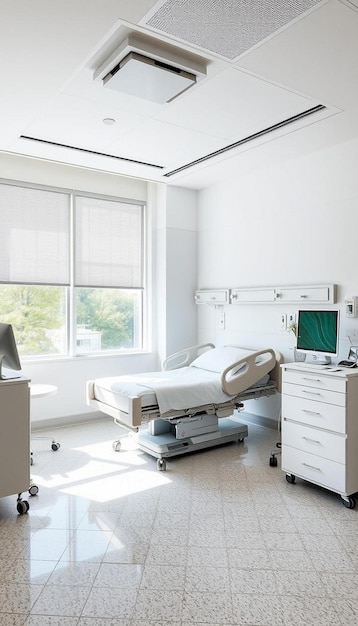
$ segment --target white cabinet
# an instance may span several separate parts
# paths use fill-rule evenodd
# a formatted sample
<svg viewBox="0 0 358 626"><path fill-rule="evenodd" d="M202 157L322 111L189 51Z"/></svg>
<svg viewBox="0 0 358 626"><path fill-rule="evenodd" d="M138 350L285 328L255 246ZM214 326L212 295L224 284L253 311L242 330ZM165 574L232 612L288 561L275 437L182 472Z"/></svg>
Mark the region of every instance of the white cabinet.
<svg viewBox="0 0 358 626"><path fill-rule="evenodd" d="M212 304L216 305L233 304L251 304L284 303L318 304L330 304L335 302L336 298L336 286L332 284L325 285L281 286L257 287L222 289L204 289L195 291L195 302L198 304Z"/></svg>
<svg viewBox="0 0 358 626"><path fill-rule="evenodd" d="M335 286L333 285L321 285L299 286L294 286L276 287L275 302L290 303L314 304L335 303Z"/></svg>
<svg viewBox="0 0 358 626"><path fill-rule="evenodd" d="M335 285L330 284L324 285L281 286L245 288L237 288L231 289L231 300L232 304L256 303L298 303L310 305L311 304L329 304L335 302Z"/></svg>
<svg viewBox="0 0 358 626"><path fill-rule="evenodd" d="M334 371L327 369L318 370L306 364L293 364L282 365L282 468L286 475L287 482L294 483L296 476L340 494L344 505L349 508L355 507L355 501L352 495L358 492L358 369Z"/></svg>
<svg viewBox="0 0 358 626"><path fill-rule="evenodd" d="M26 378L7 380L0 380L0 497L16 494L29 490L30 484L30 399L29 382ZM19 513L27 512L29 505L19 497L17 507Z"/></svg>
<svg viewBox="0 0 358 626"><path fill-rule="evenodd" d="M229 303L229 289L213 289L211 290L199 290L195 291L195 302L198 304L202 304L221 305Z"/></svg>

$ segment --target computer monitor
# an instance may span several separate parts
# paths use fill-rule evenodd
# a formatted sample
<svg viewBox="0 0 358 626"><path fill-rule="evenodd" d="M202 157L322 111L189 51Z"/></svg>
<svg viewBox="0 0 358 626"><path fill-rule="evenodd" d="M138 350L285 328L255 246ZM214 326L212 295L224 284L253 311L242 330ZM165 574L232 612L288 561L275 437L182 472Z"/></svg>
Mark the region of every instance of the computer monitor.
<svg viewBox="0 0 358 626"><path fill-rule="evenodd" d="M12 326L6 323L0 323L0 380L20 377L21 376L10 373L5 375L3 372L3 367L18 371L22 369Z"/></svg>
<svg viewBox="0 0 358 626"><path fill-rule="evenodd" d="M339 314L337 310L298 310L297 337L297 350L305 353L310 356L310 361L325 364L331 363L331 358L338 355Z"/></svg>

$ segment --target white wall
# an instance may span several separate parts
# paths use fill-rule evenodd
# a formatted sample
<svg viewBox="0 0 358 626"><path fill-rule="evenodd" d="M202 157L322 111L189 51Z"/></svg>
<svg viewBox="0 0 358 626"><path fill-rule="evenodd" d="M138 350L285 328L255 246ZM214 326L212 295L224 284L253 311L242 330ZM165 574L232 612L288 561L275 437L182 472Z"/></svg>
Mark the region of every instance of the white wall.
<svg viewBox="0 0 358 626"><path fill-rule="evenodd" d="M0 154L1 178L110 195L118 197L147 201L150 215L148 235L152 250L149 266L149 280L151 295L149 315L149 327L151 342L147 353L106 357L81 357L73 359L55 359L44 362L23 361L23 372L35 383L55 384L59 388L56 396L42 397L33 400L31 404L31 417L34 428L66 421L85 419L98 414L86 406L85 393L87 380L102 376L109 376L160 369L160 359L172 352L192 344L196 339L196 311L193 302L193 295L196 284L196 192L173 188L167 193L164 185L148 184L144 181L39 160Z"/></svg>
<svg viewBox="0 0 358 626"><path fill-rule="evenodd" d="M358 142L354 141L309 156L287 161L283 164L240 178L240 170L235 179L201 191L199 195L199 236L198 288L334 283L338 285L338 307L341 311L340 344L340 359L347 356L349 344L347 333L358 345L358 319L345 319L343 303L345 297L358 295L358 278L356 261L358 226L358 179L356 169L358 153ZM225 307L226 321L225 330L220 330L218 324L219 311L211 307L199 305L198 341L213 341L217 344L230 343L259 347L271 346L283 352L286 360L293 360L294 336L280 329L280 315L297 309L298 305L246 305ZM279 405L274 399L247 402L247 409L269 417L277 417Z"/></svg>

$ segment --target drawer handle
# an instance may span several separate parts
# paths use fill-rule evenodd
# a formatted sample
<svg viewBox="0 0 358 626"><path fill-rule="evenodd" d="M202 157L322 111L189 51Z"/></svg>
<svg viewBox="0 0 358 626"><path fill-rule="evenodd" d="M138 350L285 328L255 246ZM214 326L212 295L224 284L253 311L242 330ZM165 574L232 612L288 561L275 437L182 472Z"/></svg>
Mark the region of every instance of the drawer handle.
<svg viewBox="0 0 358 626"><path fill-rule="evenodd" d="M303 380L305 380L317 382L321 382L321 380L322 379L313 377L309 377L305 376L307 377L303 377Z"/></svg>
<svg viewBox="0 0 358 626"><path fill-rule="evenodd" d="M318 444L322 444L321 443L319 440L315 440L311 438L304 436L302 436L302 439Z"/></svg>
<svg viewBox="0 0 358 626"><path fill-rule="evenodd" d="M302 393L305 393L311 395L317 396L321 396L321 393L319 392L315 392L307 390L302 390Z"/></svg>
<svg viewBox="0 0 358 626"><path fill-rule="evenodd" d="M304 462L302 464L307 467L313 469L317 471L321 471L321 469L319 468Z"/></svg>
<svg viewBox="0 0 358 626"><path fill-rule="evenodd" d="M318 412L311 411L306 409L302 409L303 412L314 415L319 416L320 416L322 415Z"/></svg>

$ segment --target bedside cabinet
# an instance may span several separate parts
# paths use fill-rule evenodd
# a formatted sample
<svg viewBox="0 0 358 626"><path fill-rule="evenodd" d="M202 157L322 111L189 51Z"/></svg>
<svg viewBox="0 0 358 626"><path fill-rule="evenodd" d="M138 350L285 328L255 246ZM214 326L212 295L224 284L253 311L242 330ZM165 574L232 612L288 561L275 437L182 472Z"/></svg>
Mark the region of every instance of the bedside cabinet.
<svg viewBox="0 0 358 626"><path fill-rule="evenodd" d="M355 508L355 499L351 496L358 491L358 368L336 371L328 369L317 369L306 364L282 364L282 469L286 474L286 480L291 483L298 477L339 494L346 508Z"/></svg>

